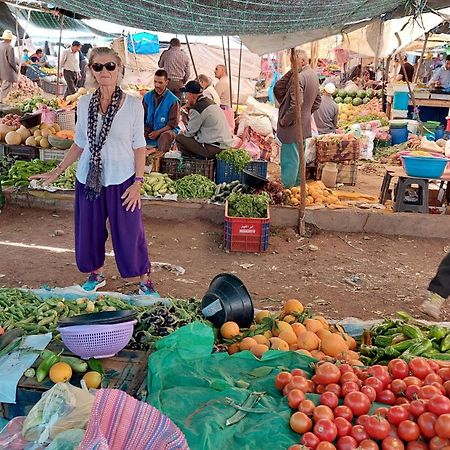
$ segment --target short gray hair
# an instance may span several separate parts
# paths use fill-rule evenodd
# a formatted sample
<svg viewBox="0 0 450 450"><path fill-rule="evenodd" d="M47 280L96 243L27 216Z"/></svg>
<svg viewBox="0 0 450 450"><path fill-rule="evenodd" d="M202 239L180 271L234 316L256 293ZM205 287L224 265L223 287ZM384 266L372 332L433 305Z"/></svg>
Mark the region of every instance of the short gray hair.
<svg viewBox="0 0 450 450"><path fill-rule="evenodd" d="M204 82L208 84L208 86L211 85L212 81L211 78L206 75L202 74L199 74L198 77L198 81L200 82Z"/></svg>
<svg viewBox="0 0 450 450"><path fill-rule="evenodd" d="M302 49L296 49L295 52L295 56L296 54L297 58L300 58L305 60L308 61L309 57L306 51Z"/></svg>

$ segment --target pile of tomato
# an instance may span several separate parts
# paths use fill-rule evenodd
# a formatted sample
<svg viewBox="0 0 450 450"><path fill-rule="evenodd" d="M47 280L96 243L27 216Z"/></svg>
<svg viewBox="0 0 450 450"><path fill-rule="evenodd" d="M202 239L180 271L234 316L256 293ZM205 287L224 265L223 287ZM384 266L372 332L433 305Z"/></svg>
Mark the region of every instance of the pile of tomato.
<svg viewBox="0 0 450 450"><path fill-rule="evenodd" d="M450 368L441 368L436 362L422 358L414 358L408 363L400 359L395 359L389 362L388 366L376 365L367 368L353 367L348 364L336 365L330 362L319 363L312 378L308 379L304 371L296 368L291 372L280 372L275 379L276 386L287 398L289 405L294 411L290 419L290 425L293 431L302 435L299 444L291 446L289 450L311 449L316 450L350 450L354 449L371 450L381 449L386 450L450 450ZM321 394L318 406L305 394L310 393ZM385 405L371 411L374 401Z"/></svg>

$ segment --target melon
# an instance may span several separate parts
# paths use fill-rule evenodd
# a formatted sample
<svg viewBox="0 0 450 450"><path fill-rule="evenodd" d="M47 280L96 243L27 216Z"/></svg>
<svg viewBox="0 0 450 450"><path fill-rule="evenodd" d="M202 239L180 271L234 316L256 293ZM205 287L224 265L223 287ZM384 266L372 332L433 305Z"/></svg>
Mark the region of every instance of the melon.
<svg viewBox="0 0 450 450"><path fill-rule="evenodd" d="M6 135L7 134L12 131L14 131L14 129L13 128L8 126L4 124L0 124L0 140L4 140Z"/></svg>
<svg viewBox="0 0 450 450"><path fill-rule="evenodd" d="M22 141L22 136L17 132L15 131L11 131L6 134L5 139L6 143L10 145L20 145Z"/></svg>
<svg viewBox="0 0 450 450"><path fill-rule="evenodd" d="M363 100L359 97L357 97L353 99L352 104L355 106L359 106L363 104Z"/></svg>
<svg viewBox="0 0 450 450"><path fill-rule="evenodd" d="M25 127L22 124L17 131L17 132L21 137L23 143L27 138L31 136L31 134L29 130Z"/></svg>
<svg viewBox="0 0 450 450"><path fill-rule="evenodd" d="M343 101L342 97L338 96L336 97L334 98L336 99L334 99L337 104L338 102L338 104L343 102Z"/></svg>
<svg viewBox="0 0 450 450"><path fill-rule="evenodd" d="M345 96L344 103L348 104L352 103L353 99L352 97L348 96L346 98Z"/></svg>
<svg viewBox="0 0 450 450"><path fill-rule="evenodd" d="M42 137L39 142L40 147L43 148L48 148L50 147L49 142L47 138L48 137Z"/></svg>
<svg viewBox="0 0 450 450"><path fill-rule="evenodd" d="M27 145L35 147L37 146L37 143L34 137L32 136L31 136L27 138L25 142L25 145Z"/></svg>

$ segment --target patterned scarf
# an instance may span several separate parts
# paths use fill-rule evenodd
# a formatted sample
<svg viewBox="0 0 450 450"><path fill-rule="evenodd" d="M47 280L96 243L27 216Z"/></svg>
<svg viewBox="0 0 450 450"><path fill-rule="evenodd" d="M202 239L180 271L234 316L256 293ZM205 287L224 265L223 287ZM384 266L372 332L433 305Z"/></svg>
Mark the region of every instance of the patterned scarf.
<svg viewBox="0 0 450 450"><path fill-rule="evenodd" d="M85 195L88 200L96 200L100 195L102 184L102 166L101 151L111 128L114 118L120 107L123 91L117 86L112 96L112 100L108 108L104 117L103 122L98 139L97 138L98 113L100 108L100 89L97 89L90 100L88 112L88 139L91 155L89 165L89 170L86 181L85 190Z"/></svg>

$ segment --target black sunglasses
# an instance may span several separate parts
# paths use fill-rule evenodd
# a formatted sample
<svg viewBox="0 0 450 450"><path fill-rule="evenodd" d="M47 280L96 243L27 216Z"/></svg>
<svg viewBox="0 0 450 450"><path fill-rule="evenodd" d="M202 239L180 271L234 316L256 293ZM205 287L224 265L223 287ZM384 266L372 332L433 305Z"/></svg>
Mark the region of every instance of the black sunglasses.
<svg viewBox="0 0 450 450"><path fill-rule="evenodd" d="M108 62L104 64L97 63L93 63L92 66L91 65L93 71L97 72L101 72L103 69L104 68L109 71L111 72L115 70L117 66L118 65L114 62Z"/></svg>

